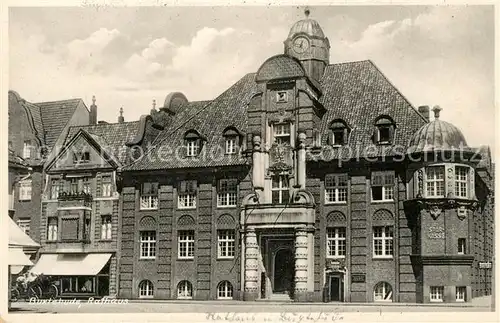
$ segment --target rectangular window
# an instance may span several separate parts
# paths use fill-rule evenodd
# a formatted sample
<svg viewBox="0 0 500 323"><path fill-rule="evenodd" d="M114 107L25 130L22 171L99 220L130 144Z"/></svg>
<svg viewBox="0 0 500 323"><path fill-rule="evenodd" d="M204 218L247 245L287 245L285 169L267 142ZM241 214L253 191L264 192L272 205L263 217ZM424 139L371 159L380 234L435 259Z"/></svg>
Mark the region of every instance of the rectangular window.
<svg viewBox="0 0 500 323"><path fill-rule="evenodd" d="M65 218L61 219L61 240L66 241L75 241L79 239L79 219L77 218Z"/></svg>
<svg viewBox="0 0 500 323"><path fill-rule="evenodd" d="M226 150L226 154L234 154L236 153L237 145L237 141L236 137L232 136L231 137L227 137L225 141Z"/></svg>
<svg viewBox="0 0 500 323"><path fill-rule="evenodd" d="M28 159L32 157L33 151L33 147L31 143L31 140L26 140L25 142L24 140L23 151L23 157L24 159Z"/></svg>
<svg viewBox="0 0 500 323"><path fill-rule="evenodd" d="M220 179L218 185L217 200L217 204L219 207L223 207L236 206L237 202L237 179Z"/></svg>
<svg viewBox="0 0 500 323"><path fill-rule="evenodd" d="M155 259L156 255L156 231L141 231L140 234L140 259Z"/></svg>
<svg viewBox="0 0 500 323"><path fill-rule="evenodd" d="M197 190L197 180L186 180L180 182L178 192L178 208L196 208Z"/></svg>
<svg viewBox="0 0 500 323"><path fill-rule="evenodd" d="M290 202L289 201L289 187L288 176L286 175L274 175L272 178L272 203L281 204Z"/></svg>
<svg viewBox="0 0 500 323"><path fill-rule="evenodd" d="M391 141L391 127L389 126L380 126L378 127L379 137L379 143L390 143Z"/></svg>
<svg viewBox="0 0 500 323"><path fill-rule="evenodd" d="M234 258L235 252L235 235L234 230L219 230L218 233L218 257L221 258Z"/></svg>
<svg viewBox="0 0 500 323"><path fill-rule="evenodd" d="M58 218L56 217L50 217L48 218L47 235L47 240L50 241L57 241L58 239Z"/></svg>
<svg viewBox="0 0 500 323"><path fill-rule="evenodd" d="M466 239L464 238L458 238L458 254L466 254Z"/></svg>
<svg viewBox="0 0 500 323"><path fill-rule="evenodd" d="M186 155L190 157L197 156L199 152L199 139L187 139L186 144Z"/></svg>
<svg viewBox="0 0 500 323"><path fill-rule="evenodd" d="M158 207L158 190L159 184L156 182L153 182L149 183L143 183L141 187L140 205L140 209L142 210L153 209L157 209Z"/></svg>
<svg viewBox="0 0 500 323"><path fill-rule="evenodd" d="M375 258L393 257L393 226L374 226L373 229L373 255Z"/></svg>
<svg viewBox="0 0 500 323"><path fill-rule="evenodd" d="M101 239L104 240L111 240L112 238L112 219L111 215L103 215L101 219Z"/></svg>
<svg viewBox="0 0 500 323"><path fill-rule="evenodd" d="M392 201L394 197L394 174L391 172L373 172L372 175L371 183L372 201Z"/></svg>
<svg viewBox="0 0 500 323"><path fill-rule="evenodd" d="M347 140L346 139L348 138L345 138L345 133L344 129L340 128L339 129L335 129L331 132L333 132L333 144L334 146L338 146L345 145Z"/></svg>
<svg viewBox="0 0 500 323"><path fill-rule="evenodd" d="M347 201L347 180L348 178L346 174L328 174L325 178L325 203L343 203Z"/></svg>
<svg viewBox="0 0 500 323"><path fill-rule="evenodd" d="M111 197L112 195L112 185L111 176L107 175L106 176L102 176L101 192L101 196L104 197Z"/></svg>
<svg viewBox="0 0 500 323"><path fill-rule="evenodd" d="M183 259L193 259L194 257L194 231L192 230L180 230L178 233L178 258Z"/></svg>
<svg viewBox="0 0 500 323"><path fill-rule="evenodd" d="M466 286L457 286L456 289L456 301L459 302L465 302L466 300Z"/></svg>
<svg viewBox="0 0 500 323"><path fill-rule="evenodd" d="M87 177L84 177L82 180L82 191L87 194L91 194L91 178Z"/></svg>
<svg viewBox="0 0 500 323"><path fill-rule="evenodd" d="M334 228L327 228L327 257L337 257L344 258L346 254L346 227L336 227Z"/></svg>
<svg viewBox="0 0 500 323"><path fill-rule="evenodd" d="M434 166L426 168L426 197L444 197L444 187L445 183L444 176L444 166Z"/></svg>
<svg viewBox="0 0 500 323"><path fill-rule="evenodd" d="M30 179L28 180L24 180L19 182L19 200L22 201L29 201L31 200L32 192L32 180Z"/></svg>
<svg viewBox="0 0 500 323"><path fill-rule="evenodd" d="M430 301L433 302L443 302L444 287L442 286L431 286L430 289Z"/></svg>
<svg viewBox="0 0 500 323"><path fill-rule="evenodd" d="M274 124L274 139L277 144L291 144L290 138L291 138L290 124L288 123L282 123L280 124Z"/></svg>
<svg viewBox="0 0 500 323"><path fill-rule="evenodd" d="M75 194L79 193L79 189L78 184L79 179L77 178L70 178L69 182L70 188L70 192L71 194Z"/></svg>
<svg viewBox="0 0 500 323"><path fill-rule="evenodd" d="M51 199L55 199L54 200L58 198L60 193L63 191L63 181L58 179L52 179L51 182Z"/></svg>
<svg viewBox="0 0 500 323"><path fill-rule="evenodd" d="M17 219L17 224L26 235L29 235L30 229L30 219L19 219L18 221Z"/></svg>
<svg viewBox="0 0 500 323"><path fill-rule="evenodd" d="M86 151L87 152L84 151L80 152L75 152L73 155L73 161L75 164L84 163L89 163L90 161L90 152Z"/></svg>
<svg viewBox="0 0 500 323"><path fill-rule="evenodd" d="M455 195L458 197L467 198L468 194L467 195L468 189L468 168L466 167L461 167L457 166L455 169Z"/></svg>

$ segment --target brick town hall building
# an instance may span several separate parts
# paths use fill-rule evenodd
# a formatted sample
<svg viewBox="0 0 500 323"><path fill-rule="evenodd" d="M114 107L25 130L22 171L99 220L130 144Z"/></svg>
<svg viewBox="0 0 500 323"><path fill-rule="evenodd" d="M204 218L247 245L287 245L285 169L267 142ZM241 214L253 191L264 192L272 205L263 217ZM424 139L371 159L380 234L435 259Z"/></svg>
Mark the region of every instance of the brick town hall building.
<svg viewBox="0 0 500 323"><path fill-rule="evenodd" d="M62 152L46 164L47 198L43 201L41 223L42 247L46 254L64 246L63 238L74 239L72 248L91 255L106 268L96 268L86 273L107 286L100 289L122 298L187 299L203 300L212 299L291 299L299 301L378 302L460 302L491 293L493 248L493 170L489 147L469 148L460 130L439 118L439 107L433 108L434 118L430 121L428 106L414 108L371 61L330 64L330 42L316 21L307 17L293 25L284 43L284 53L268 58L256 72L246 75L213 100L191 102L181 93L170 93L162 106L136 122L103 123L71 127ZM74 145L78 154L68 154Z"/></svg>

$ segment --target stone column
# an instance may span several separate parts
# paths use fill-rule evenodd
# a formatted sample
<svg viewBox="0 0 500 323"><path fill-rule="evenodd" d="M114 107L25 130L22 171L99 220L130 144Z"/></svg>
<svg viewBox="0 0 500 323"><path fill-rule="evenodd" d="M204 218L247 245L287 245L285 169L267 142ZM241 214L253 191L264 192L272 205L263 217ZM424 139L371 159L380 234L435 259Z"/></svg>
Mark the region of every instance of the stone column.
<svg viewBox="0 0 500 323"><path fill-rule="evenodd" d="M295 277L294 296L294 300L302 302L307 300L308 267L309 267L308 258L308 236L306 228L297 228L295 234Z"/></svg>
<svg viewBox="0 0 500 323"><path fill-rule="evenodd" d="M298 134L297 151L297 186L301 189L305 189L306 183L306 157L305 144L306 134L302 132Z"/></svg>
<svg viewBox="0 0 500 323"><path fill-rule="evenodd" d="M255 189L263 190L264 186L263 179L264 174L263 167L264 167L261 156L261 137L257 135L253 137L252 164L252 175L253 185Z"/></svg>
<svg viewBox="0 0 500 323"><path fill-rule="evenodd" d="M259 293L258 278L258 253L259 253L257 240L256 233L254 228L248 228L245 233L245 255L244 278L244 297L243 297L245 301L252 301L258 298Z"/></svg>

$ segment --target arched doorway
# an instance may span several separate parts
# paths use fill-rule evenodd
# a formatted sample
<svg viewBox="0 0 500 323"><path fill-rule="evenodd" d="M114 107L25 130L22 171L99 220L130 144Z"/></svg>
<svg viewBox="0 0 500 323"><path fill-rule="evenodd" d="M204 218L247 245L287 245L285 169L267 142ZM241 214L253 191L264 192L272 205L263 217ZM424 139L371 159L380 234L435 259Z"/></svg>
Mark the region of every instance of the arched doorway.
<svg viewBox="0 0 500 323"><path fill-rule="evenodd" d="M274 280L273 293L289 293L293 292L293 285L295 273L295 260L293 251L289 248L284 248L277 251L275 255L274 264Z"/></svg>

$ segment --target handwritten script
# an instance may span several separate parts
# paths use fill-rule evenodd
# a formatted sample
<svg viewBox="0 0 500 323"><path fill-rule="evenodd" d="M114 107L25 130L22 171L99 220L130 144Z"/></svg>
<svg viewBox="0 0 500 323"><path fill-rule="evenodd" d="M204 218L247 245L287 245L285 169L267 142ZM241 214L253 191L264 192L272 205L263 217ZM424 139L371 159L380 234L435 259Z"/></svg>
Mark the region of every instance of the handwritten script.
<svg viewBox="0 0 500 323"><path fill-rule="evenodd" d="M226 313L207 313L205 318L209 321L216 322L275 322L302 323L313 323L330 322L343 321L343 315L337 312L320 312L300 313L292 312L270 313L244 313L228 312Z"/></svg>

